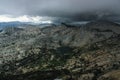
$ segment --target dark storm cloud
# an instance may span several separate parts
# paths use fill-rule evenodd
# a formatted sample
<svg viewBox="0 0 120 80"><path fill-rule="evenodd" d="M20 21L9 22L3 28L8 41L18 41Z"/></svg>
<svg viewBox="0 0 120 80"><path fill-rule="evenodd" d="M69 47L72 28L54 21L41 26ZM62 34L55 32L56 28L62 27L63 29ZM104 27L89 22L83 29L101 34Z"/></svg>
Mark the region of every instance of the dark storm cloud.
<svg viewBox="0 0 120 80"><path fill-rule="evenodd" d="M80 14L87 12L95 12L93 13L105 12L105 13L109 12L113 14L113 13L115 14L119 14L120 12L120 8L118 7L120 7L119 3L120 5L120 0L0 0L0 14L9 14L17 16L18 15L32 15L37 16L35 15L46 16L61 16L65 17L66 15L66 17L75 16L80 16Z"/></svg>

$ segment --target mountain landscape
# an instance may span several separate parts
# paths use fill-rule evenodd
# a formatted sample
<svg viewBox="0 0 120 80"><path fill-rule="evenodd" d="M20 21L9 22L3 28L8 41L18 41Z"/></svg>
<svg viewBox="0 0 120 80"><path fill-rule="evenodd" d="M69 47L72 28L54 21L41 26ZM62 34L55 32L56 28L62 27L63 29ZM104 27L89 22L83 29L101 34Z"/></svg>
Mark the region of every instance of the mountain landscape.
<svg viewBox="0 0 120 80"><path fill-rule="evenodd" d="M120 80L120 0L0 0L0 80Z"/></svg>
<svg viewBox="0 0 120 80"><path fill-rule="evenodd" d="M0 80L120 80L120 25L116 23L111 21L101 20L96 20L85 24L75 25L68 23L62 23L58 25L49 25L45 27L44 27L29 25L25 28L23 24L22 27L6 27L0 31Z"/></svg>

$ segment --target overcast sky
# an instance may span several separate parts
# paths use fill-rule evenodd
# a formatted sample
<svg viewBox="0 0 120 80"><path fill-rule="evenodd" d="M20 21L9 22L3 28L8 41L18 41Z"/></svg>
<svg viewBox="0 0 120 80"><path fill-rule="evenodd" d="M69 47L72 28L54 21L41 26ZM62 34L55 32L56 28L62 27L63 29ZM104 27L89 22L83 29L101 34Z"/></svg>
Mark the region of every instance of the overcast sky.
<svg viewBox="0 0 120 80"><path fill-rule="evenodd" d="M25 15L32 16L56 16L67 17L76 16L80 16L81 13L90 12L98 11L99 12L101 11L115 13L120 14L120 0L0 0L0 15L11 15L15 17L16 16L21 16Z"/></svg>

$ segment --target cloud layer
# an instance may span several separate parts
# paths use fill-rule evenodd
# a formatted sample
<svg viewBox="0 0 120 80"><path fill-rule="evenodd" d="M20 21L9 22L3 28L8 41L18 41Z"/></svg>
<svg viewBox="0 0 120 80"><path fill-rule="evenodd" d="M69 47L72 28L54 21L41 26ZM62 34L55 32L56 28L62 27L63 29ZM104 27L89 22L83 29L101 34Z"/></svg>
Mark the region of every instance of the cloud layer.
<svg viewBox="0 0 120 80"><path fill-rule="evenodd" d="M16 21L23 22L29 22L36 23L40 23L44 24L45 23L50 23L48 24L52 23L52 18L48 17L41 17L39 16L33 17L25 15L23 16L14 17L10 15L0 15L0 22L12 22Z"/></svg>
<svg viewBox="0 0 120 80"><path fill-rule="evenodd" d="M0 15L8 14L10 15L19 16L23 15L40 16L50 16L67 17L77 17L81 16L82 13L87 13L89 12L97 14L98 13L104 12L106 14L120 14L120 8L118 7L120 7L119 3L120 5L120 0L0 0Z"/></svg>

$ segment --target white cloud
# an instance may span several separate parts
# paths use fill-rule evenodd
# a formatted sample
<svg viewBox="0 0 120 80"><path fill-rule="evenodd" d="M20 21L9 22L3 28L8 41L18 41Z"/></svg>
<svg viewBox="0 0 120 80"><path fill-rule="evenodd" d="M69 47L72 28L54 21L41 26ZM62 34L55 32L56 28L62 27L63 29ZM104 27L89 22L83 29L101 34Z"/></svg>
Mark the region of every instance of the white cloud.
<svg viewBox="0 0 120 80"><path fill-rule="evenodd" d="M10 15L0 15L0 22L9 22L16 21L23 22L27 22L40 23L52 23L51 19L48 17L34 16L30 17L32 16L25 15L16 17L14 17Z"/></svg>

